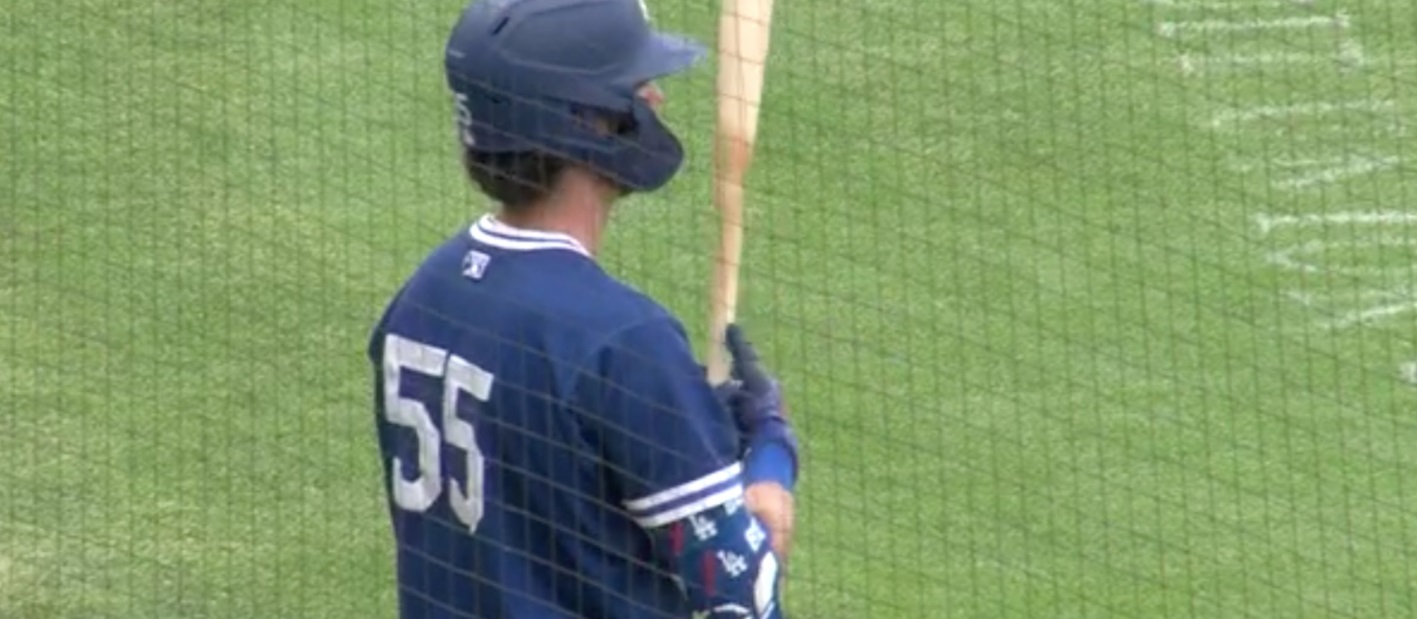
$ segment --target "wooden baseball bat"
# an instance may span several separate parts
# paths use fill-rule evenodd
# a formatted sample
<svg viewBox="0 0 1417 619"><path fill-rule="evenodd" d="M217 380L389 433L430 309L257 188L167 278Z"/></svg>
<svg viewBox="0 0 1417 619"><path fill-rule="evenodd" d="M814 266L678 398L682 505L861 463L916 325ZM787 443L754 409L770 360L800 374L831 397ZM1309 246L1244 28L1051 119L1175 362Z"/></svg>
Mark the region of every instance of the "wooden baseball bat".
<svg viewBox="0 0 1417 619"><path fill-rule="evenodd" d="M773 0L722 0L718 34L717 111L714 151L714 204L720 216L721 234L711 289L710 340L706 363L709 382L719 384L728 380L731 362L723 343L726 326L735 320L743 240L744 200L743 185L752 162L770 38Z"/></svg>

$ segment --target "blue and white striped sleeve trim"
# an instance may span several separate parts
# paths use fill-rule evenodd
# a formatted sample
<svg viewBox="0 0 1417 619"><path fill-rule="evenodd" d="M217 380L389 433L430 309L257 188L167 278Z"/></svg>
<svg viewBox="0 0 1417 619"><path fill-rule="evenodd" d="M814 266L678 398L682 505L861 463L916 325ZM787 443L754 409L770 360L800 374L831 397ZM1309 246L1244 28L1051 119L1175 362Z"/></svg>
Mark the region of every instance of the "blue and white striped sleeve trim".
<svg viewBox="0 0 1417 619"><path fill-rule="evenodd" d="M646 528L654 528L677 521L693 514L716 507L743 496L742 463L735 463L707 475L674 487L653 494L646 497L625 502L625 507L638 524Z"/></svg>

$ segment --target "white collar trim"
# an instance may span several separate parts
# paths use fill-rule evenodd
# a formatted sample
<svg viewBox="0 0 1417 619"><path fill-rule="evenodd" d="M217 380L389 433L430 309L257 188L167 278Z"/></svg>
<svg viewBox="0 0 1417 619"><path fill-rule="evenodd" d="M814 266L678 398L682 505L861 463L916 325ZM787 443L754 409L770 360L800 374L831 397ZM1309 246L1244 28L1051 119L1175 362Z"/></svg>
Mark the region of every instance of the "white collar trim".
<svg viewBox="0 0 1417 619"><path fill-rule="evenodd" d="M572 251L589 257L591 255L582 244L571 236L562 233L515 228L500 221L492 214L484 214L469 229L470 236L478 242L489 246L512 251L530 251L559 249Z"/></svg>

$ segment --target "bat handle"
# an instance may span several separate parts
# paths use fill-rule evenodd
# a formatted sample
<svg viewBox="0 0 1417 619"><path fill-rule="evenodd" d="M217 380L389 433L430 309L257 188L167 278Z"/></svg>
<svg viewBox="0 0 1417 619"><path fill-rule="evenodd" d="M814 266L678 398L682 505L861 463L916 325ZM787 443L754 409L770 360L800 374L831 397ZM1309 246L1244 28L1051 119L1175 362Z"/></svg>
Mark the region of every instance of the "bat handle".
<svg viewBox="0 0 1417 619"><path fill-rule="evenodd" d="M720 385L729 381L731 374L731 360L724 343L724 335L727 325L713 325L712 330L711 345L708 351L706 366L708 382L712 385Z"/></svg>
<svg viewBox="0 0 1417 619"><path fill-rule="evenodd" d="M711 306L709 326L710 338L706 364L708 381L715 386L729 381L731 371L731 361L724 343L726 328L735 321L743 238L742 188L741 173L743 166L728 169L740 171L727 178L720 179L715 188L715 197L721 217L721 231L711 295Z"/></svg>
<svg viewBox="0 0 1417 619"><path fill-rule="evenodd" d="M720 255L720 259L716 264L716 285L712 293L712 308L709 327L709 347L707 351L706 369L708 381L713 385L720 385L730 380L732 360L725 343L726 329L735 320L737 287L737 265L727 261L726 257Z"/></svg>

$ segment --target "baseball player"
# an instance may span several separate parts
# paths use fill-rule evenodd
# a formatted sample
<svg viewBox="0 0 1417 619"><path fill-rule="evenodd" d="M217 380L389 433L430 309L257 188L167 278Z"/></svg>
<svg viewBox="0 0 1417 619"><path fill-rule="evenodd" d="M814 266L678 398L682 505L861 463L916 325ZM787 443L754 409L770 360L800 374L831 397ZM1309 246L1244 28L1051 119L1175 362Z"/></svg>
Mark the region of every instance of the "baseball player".
<svg viewBox="0 0 1417 619"><path fill-rule="evenodd" d="M376 423L397 557L398 605L402 619L776 619L783 616L778 591L792 520L792 490L798 474L797 441L784 412L780 390L736 325L727 333L735 381L712 387L694 358L681 323L657 302L607 274L596 261L612 205L627 194L657 190L673 177L684 159L680 142L656 114L663 98L653 81L686 70L706 55L701 44L653 30L641 0L476 0L464 10L449 39L445 57L464 169L474 185L499 207L457 232L433 251L399 290L372 333L368 352L374 367Z"/></svg>

